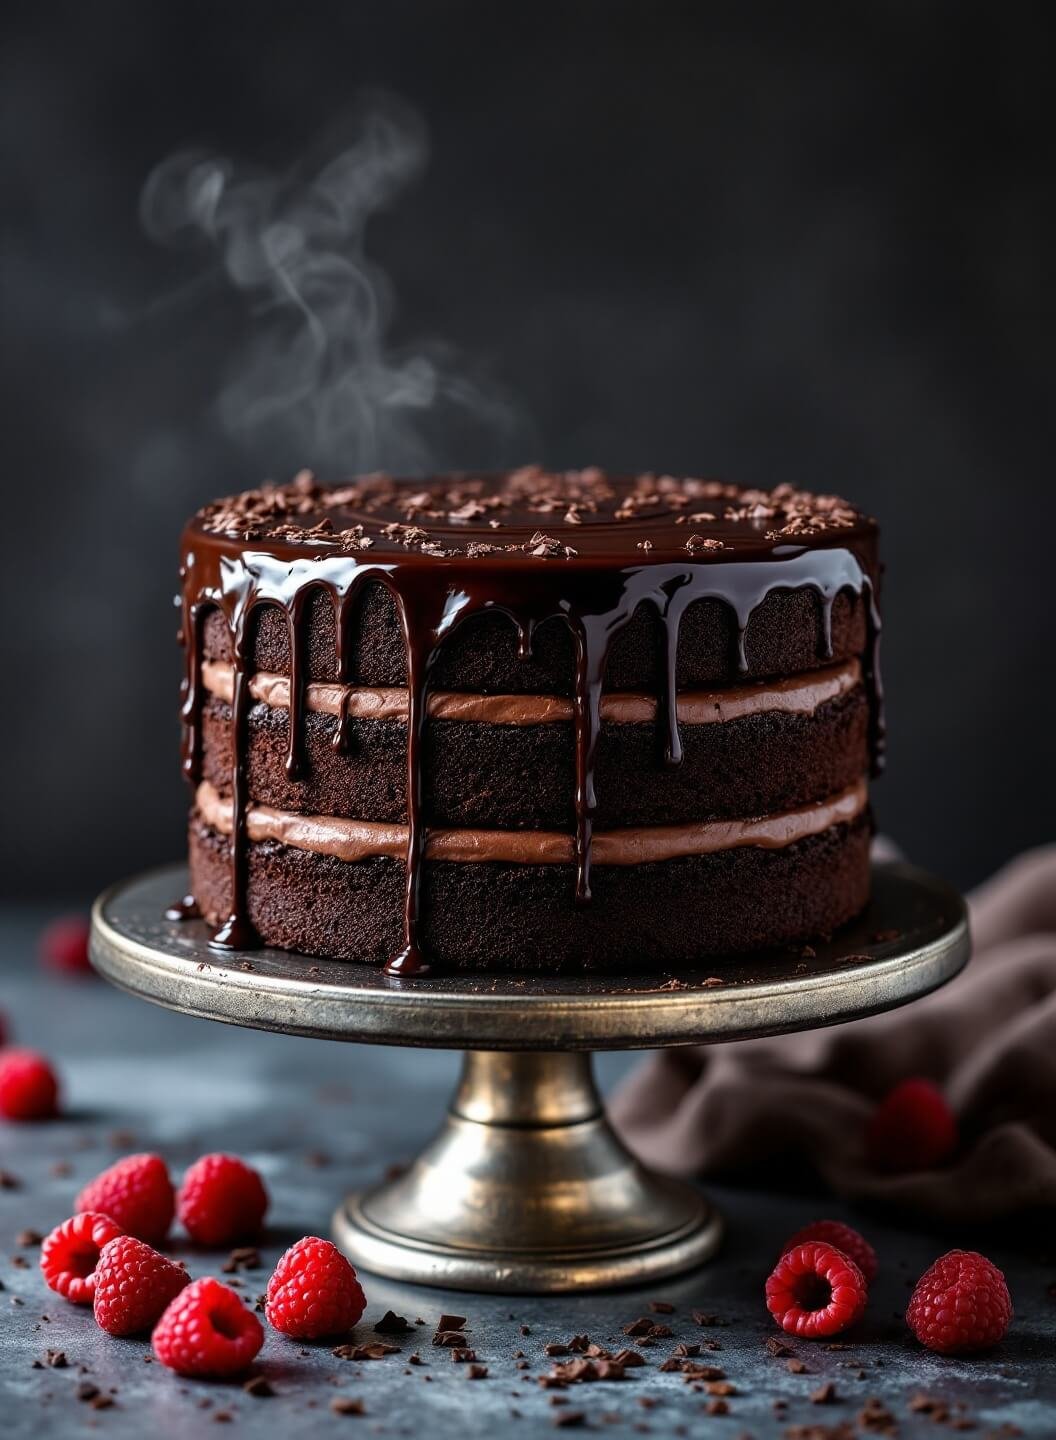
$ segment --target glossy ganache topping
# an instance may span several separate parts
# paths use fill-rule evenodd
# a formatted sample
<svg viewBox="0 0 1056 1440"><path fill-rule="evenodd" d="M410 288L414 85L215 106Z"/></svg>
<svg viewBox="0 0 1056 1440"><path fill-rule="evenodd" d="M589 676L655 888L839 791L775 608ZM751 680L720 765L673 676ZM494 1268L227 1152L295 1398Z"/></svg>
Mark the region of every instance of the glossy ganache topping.
<svg viewBox="0 0 1056 1440"><path fill-rule="evenodd" d="M675 680L680 620L690 604L705 599L722 601L734 616L734 672L746 674L745 635L753 613L774 589L809 589L819 597L823 658L831 654L831 612L836 595L847 590L867 603L870 639L863 667L870 694L874 767L882 762L883 732L880 700L877 526L842 499L781 485L769 491L746 489L716 480L661 476L611 477L596 469L555 473L533 466L502 475L452 475L421 481L373 475L327 489L306 471L286 485L261 487L204 506L183 532L181 632L188 662L183 694L184 770L193 784L200 778L200 714L203 697L201 627L204 614L218 610L228 625L232 660L231 913L213 936L216 947L242 949L256 943L246 904L247 836L246 715L251 700L251 618L261 604L282 608L290 640L288 773L296 777L303 763L308 602L322 590L334 604L339 684L348 684L349 619L364 584L383 584L395 599L406 647L407 804L406 887L403 946L386 967L393 976L422 975L429 969L420 934L420 880L426 840L422 803L422 751L431 670L446 638L468 617L492 610L509 618L522 658L531 656L534 629L556 616L568 624L575 658L573 717L576 756L574 857L576 902L589 903L595 793L594 770L606 661L612 640L642 604L656 610L665 661L656 717L663 728L665 763L678 766L682 755ZM345 744L345 716L339 715L334 744Z"/></svg>

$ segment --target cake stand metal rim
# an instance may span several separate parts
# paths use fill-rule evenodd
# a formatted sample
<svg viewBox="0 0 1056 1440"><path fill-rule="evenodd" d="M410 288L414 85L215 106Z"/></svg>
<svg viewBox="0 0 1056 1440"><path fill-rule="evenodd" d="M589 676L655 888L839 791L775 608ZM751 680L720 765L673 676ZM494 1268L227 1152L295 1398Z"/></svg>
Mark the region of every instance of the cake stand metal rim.
<svg viewBox="0 0 1056 1440"><path fill-rule="evenodd" d="M652 1239L589 1249L489 1252L432 1244L418 1244L404 1236L375 1227L359 1208L369 1189L351 1192L338 1206L332 1218L331 1233L346 1254L352 1254L363 1268L401 1281L447 1289L506 1294L551 1294L625 1288L654 1282L698 1268L715 1255L725 1234L725 1220L703 1193L699 1193L700 1204L694 1216L675 1231L659 1233Z"/></svg>
<svg viewBox="0 0 1056 1440"><path fill-rule="evenodd" d="M442 976L423 984L387 986L375 970L364 980L321 982L304 974L304 956L290 957L290 973L267 973L229 961L200 945L186 945L187 955L175 954L136 936L114 911L146 886L172 897L179 885L183 867L163 867L109 887L93 907L92 957L97 969L120 988L136 996L187 1013L251 1027L367 1043L407 1044L438 1048L527 1049L644 1048L725 1040L838 1023L906 1003L942 985L966 964L970 944L965 903L953 889L901 861L874 867L875 875L929 903L935 924L928 938L906 949L820 970L700 989L618 991L620 976L606 977L591 993L560 992L560 977L532 979L484 976L478 992L443 987ZM271 951L265 964L282 964L281 952Z"/></svg>

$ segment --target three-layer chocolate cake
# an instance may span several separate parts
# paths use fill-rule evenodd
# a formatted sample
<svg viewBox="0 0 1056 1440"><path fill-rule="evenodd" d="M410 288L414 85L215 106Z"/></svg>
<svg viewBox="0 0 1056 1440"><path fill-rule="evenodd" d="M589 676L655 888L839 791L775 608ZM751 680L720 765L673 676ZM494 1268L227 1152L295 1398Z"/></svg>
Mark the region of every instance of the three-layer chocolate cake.
<svg viewBox="0 0 1056 1440"><path fill-rule="evenodd" d="M307 954L382 963L400 975L444 968L559 971L675 970L731 953L802 941L831 931L863 908L868 892L868 772L881 758L877 526L840 499L793 490L747 491L719 482L651 476L614 480L596 471L552 474L533 467L506 475L402 482L374 476L328 491L308 475L205 506L183 534L184 768L196 791L189 832L193 900L227 948L263 942Z"/></svg>

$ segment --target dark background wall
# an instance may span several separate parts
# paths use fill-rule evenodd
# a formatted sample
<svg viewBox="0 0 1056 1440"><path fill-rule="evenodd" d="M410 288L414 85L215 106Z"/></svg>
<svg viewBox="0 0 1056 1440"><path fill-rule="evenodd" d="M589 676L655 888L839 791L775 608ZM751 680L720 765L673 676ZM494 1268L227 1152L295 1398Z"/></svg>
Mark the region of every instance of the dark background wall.
<svg viewBox="0 0 1056 1440"><path fill-rule="evenodd" d="M456 3L63 3L8 7L0 48L3 244L4 666L3 885L11 894L83 895L125 871L179 854L185 797L177 778L173 588L178 526L200 501L323 457L229 437L213 404L260 318L208 270L209 258L152 245L136 218L140 187L158 161L189 142L282 167L315 143L370 85L395 90L421 112L431 138L429 168L368 230L367 250L388 272L396 302L393 341L440 335L515 405L516 424L487 435L440 421L430 431L436 465L525 460L712 473L762 486L785 480L846 493L883 519L888 563L885 646L892 729L889 774L877 791L880 822L923 862L967 885L1019 848L1051 838L1054 800L1051 475L1054 206L1047 6L947 3Z"/></svg>

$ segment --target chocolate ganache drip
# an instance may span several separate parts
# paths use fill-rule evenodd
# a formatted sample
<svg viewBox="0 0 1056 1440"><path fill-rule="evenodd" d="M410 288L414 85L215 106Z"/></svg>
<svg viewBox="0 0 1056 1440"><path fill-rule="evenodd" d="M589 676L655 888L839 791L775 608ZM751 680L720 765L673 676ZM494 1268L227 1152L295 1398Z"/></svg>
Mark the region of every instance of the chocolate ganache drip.
<svg viewBox="0 0 1056 1440"><path fill-rule="evenodd" d="M515 627L520 657L530 659L537 627L556 616L568 626L574 653L575 812L575 901L590 902L592 834L596 804L594 774L606 664L613 640L643 605L655 610L662 636L662 686L657 713L666 765L682 762L675 678L680 626L687 609L698 600L720 601L734 616L732 672L749 673L746 639L752 615L775 590L810 590L819 598L821 659L832 657L831 615L837 594L848 592L867 606L868 642L863 666L869 697L873 771L881 767L884 741L879 654L877 527L842 500L780 486L770 492L743 490L722 482L649 476L616 480L594 470L554 474L532 467L500 477L446 477L422 483L374 477L326 490L305 472L289 485L256 489L206 507L187 525L182 546L183 770L193 785L201 778L202 622L209 611L219 611L228 629L232 665L231 912L212 937L219 949L249 949L256 941L246 905L248 783L246 729L254 616L262 606L279 607L287 619L290 658L287 774L298 777L304 764L309 603L319 591L333 604L338 683L349 684L352 616L364 585L382 584L393 597L407 650L407 841L403 947L387 964L392 976L421 976L430 969L420 934L420 888L426 833L423 805L423 743L431 675L444 642L471 616L498 611ZM347 703L338 717L334 746L347 745Z"/></svg>

